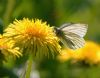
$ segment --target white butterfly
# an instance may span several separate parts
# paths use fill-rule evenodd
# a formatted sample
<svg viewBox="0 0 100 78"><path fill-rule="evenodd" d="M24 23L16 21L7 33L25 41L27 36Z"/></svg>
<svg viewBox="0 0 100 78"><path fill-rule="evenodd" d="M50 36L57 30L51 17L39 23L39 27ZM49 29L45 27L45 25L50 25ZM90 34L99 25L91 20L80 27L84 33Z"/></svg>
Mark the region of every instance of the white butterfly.
<svg viewBox="0 0 100 78"><path fill-rule="evenodd" d="M76 24L72 23L66 23L68 24L63 24L62 26L58 28L54 27L55 32L58 37L59 37L61 41L65 46L70 48L71 49L75 49L83 47L85 43L85 40L83 38L85 35L87 31L88 27L88 25L84 24L79 24L81 23Z"/></svg>

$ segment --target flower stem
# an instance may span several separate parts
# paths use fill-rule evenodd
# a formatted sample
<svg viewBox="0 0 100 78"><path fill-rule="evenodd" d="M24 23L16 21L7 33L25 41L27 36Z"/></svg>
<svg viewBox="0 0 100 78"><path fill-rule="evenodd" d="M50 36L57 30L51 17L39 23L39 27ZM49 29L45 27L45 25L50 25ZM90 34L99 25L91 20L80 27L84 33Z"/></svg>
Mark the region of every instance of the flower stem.
<svg viewBox="0 0 100 78"><path fill-rule="evenodd" d="M9 23L10 18L15 4L15 0L6 0L8 1L5 12L3 17L4 23L5 21L5 26ZM4 27L4 28L5 28L6 27Z"/></svg>
<svg viewBox="0 0 100 78"><path fill-rule="evenodd" d="M32 67L33 60L31 54L30 56L27 64L26 77L26 78L30 78L31 71Z"/></svg>

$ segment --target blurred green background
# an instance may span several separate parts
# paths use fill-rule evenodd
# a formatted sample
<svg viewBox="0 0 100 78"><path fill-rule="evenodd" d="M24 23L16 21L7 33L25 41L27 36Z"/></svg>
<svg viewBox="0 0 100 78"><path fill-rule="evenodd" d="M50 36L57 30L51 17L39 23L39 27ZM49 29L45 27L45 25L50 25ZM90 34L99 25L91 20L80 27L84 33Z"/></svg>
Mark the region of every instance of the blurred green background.
<svg viewBox="0 0 100 78"><path fill-rule="evenodd" d="M100 0L0 0L0 33L2 33L5 28L15 19L21 19L25 17L27 18L34 19L36 18L41 19L44 21L45 21L52 26L59 26L63 24L64 23L70 22L79 23L83 23L88 24L88 31L86 36L85 37L86 40L92 40L99 43L100 41ZM98 65L94 65L92 66L78 63L76 64L71 64L70 61L64 62L66 63L61 63L58 61L54 59L47 59L49 60L42 59L44 60L37 61L36 60L34 65L35 65L33 69L35 73L34 76L36 75L37 76L33 78L100 78L100 66ZM18 75L13 71L17 68L20 68L24 63L26 58L22 57L22 58L17 59L17 61L11 60L8 61L10 62L4 65L5 66L0 65L0 78L18 78Z"/></svg>

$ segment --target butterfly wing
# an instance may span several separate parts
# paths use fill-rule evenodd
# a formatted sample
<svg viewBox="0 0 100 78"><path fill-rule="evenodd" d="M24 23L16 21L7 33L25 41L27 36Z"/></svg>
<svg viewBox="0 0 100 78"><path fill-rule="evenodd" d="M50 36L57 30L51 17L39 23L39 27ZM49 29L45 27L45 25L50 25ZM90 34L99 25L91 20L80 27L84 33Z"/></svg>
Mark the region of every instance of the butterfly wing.
<svg viewBox="0 0 100 78"><path fill-rule="evenodd" d="M77 35L72 33L68 33L70 34L64 35L64 36L60 38L62 43L67 47L69 47L71 49L75 49L83 47L85 43L84 39Z"/></svg>
<svg viewBox="0 0 100 78"><path fill-rule="evenodd" d="M71 24L68 26L69 25L66 26L62 25L64 26L59 29L65 34L60 37L62 43L66 46L72 49L75 49L80 48L84 46L85 42L83 38L87 31L87 25L83 24Z"/></svg>
<svg viewBox="0 0 100 78"><path fill-rule="evenodd" d="M60 28L63 32L68 33L66 32L71 32L80 36L80 37L84 37L85 33L86 34L88 27L86 24L72 24L74 23L70 24L69 26L65 24L60 27L62 28Z"/></svg>
<svg viewBox="0 0 100 78"><path fill-rule="evenodd" d="M63 24L63 25L58 28L61 29L62 29L73 24L74 23L67 23Z"/></svg>

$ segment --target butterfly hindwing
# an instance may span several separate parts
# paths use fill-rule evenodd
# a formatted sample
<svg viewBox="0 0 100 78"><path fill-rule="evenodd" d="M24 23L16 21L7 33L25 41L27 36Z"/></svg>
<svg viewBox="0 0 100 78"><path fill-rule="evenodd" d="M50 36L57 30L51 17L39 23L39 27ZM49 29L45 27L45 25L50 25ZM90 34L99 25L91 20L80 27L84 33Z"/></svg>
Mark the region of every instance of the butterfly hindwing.
<svg viewBox="0 0 100 78"><path fill-rule="evenodd" d="M77 35L73 33L69 33L65 35L61 38L61 42L67 47L72 48L70 49L75 49L83 47L85 43L84 39Z"/></svg>

